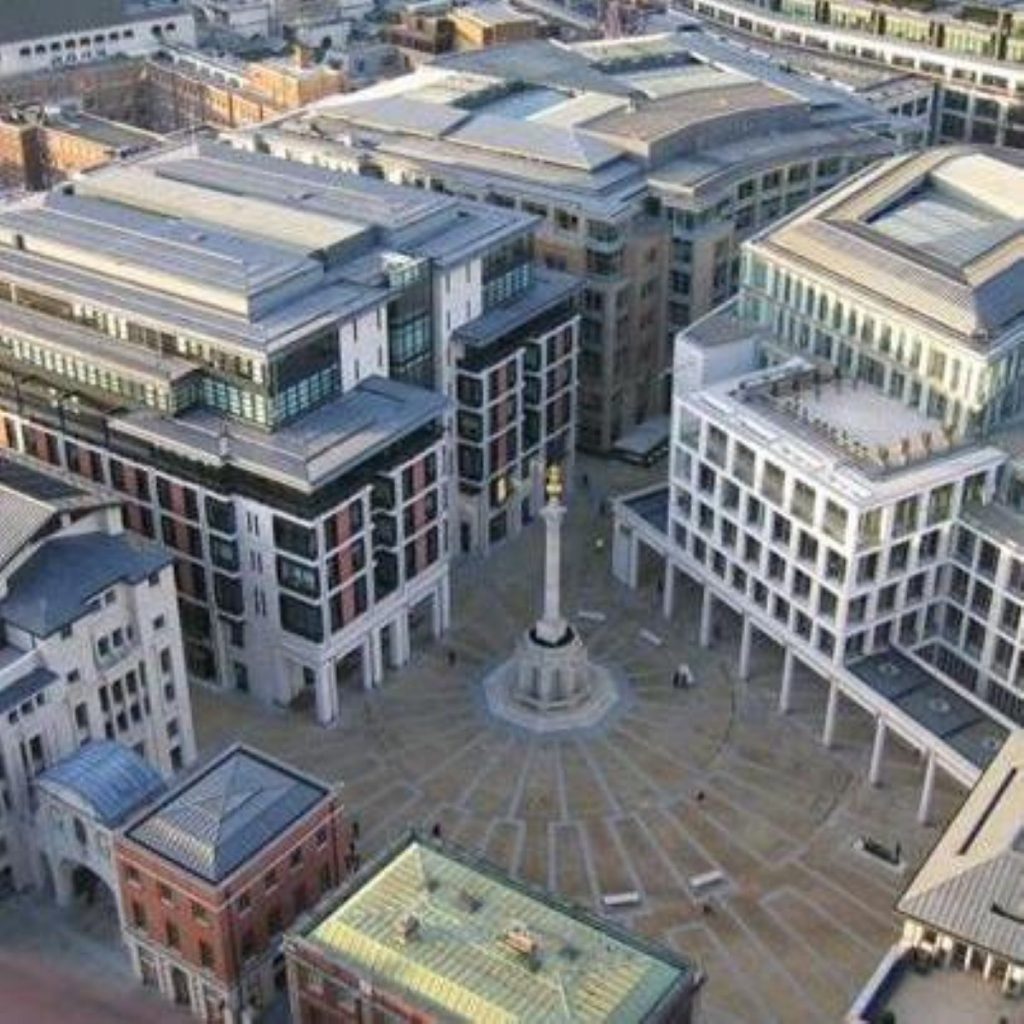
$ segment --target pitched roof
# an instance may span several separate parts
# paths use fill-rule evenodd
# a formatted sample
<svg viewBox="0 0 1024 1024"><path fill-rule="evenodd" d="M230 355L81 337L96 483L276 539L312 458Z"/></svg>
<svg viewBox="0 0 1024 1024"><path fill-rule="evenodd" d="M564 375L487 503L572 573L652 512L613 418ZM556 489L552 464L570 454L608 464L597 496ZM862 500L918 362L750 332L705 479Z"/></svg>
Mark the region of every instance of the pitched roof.
<svg viewBox="0 0 1024 1024"><path fill-rule="evenodd" d="M117 742L101 741L86 744L74 753L45 771L38 779L40 787L70 794L90 808L101 823L108 827L114 827L165 790L165 783L157 771L133 750Z"/></svg>
<svg viewBox="0 0 1024 1024"><path fill-rule="evenodd" d="M1024 730L1010 736L997 758L990 765L898 903L899 912L947 934L951 934L1022 965L1024 961Z"/></svg>
<svg viewBox="0 0 1024 1024"><path fill-rule="evenodd" d="M207 882L218 884L319 803L330 792L327 786L252 749L234 745L191 776L181 781L163 800L128 829L128 838Z"/></svg>
<svg viewBox="0 0 1024 1024"><path fill-rule="evenodd" d="M41 534L62 510L103 505L102 500L56 475L38 470L6 457L0 457L0 523L4 524L0 532L0 570L30 542Z"/></svg>
<svg viewBox="0 0 1024 1024"><path fill-rule="evenodd" d="M137 583L170 563L172 557L162 549L129 534L112 535L94 532L54 537L46 541L10 577L7 596L0 604L0 618L38 637L45 637L87 614L89 603L103 590L119 582Z"/></svg>
<svg viewBox="0 0 1024 1024"><path fill-rule="evenodd" d="M674 997L695 984L693 964L669 951L636 937L595 916L509 878L489 864L466 853L410 836L387 852L315 919L301 937L288 938L359 974L371 974L377 984L403 992L412 1004L441 1019L503 1022L570 1021L582 1024L655 1020ZM517 928L526 941L536 940L535 954L503 938ZM416 939L404 941L400 923L409 915L416 917Z"/></svg>

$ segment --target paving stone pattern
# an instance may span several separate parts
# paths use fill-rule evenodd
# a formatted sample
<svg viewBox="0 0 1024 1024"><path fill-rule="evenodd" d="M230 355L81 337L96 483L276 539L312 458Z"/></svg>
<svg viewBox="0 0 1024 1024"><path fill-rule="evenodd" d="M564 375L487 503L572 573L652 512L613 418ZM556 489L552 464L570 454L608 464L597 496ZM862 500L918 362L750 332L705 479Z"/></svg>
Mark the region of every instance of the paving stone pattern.
<svg viewBox="0 0 1024 1024"><path fill-rule="evenodd" d="M610 577L610 519L600 511L605 496L656 480L665 470L643 471L611 463L583 460L566 522L565 609L603 612L605 622L576 619L593 657L615 667L629 682L629 699L609 723L590 733L552 737L525 735L489 717L478 686L487 669L500 661L538 609L542 582L542 532L538 524L485 559L460 562L453 580L453 630L439 642L429 640L429 622L415 630L413 662L367 696L353 683L341 693L342 723L334 730L319 729L308 710L258 709L242 696L194 694L197 734L205 752L238 737L344 785L345 804L361 825L361 850L366 857L410 825L441 826L444 837L482 852L511 873L597 909L602 894L636 890L640 905L614 912L618 920L697 959L709 975L702 1002L708 1024L837 1022L897 932L892 905L907 880L852 849L859 834L899 843L915 867L963 796L939 773L933 827L921 828L914 821L923 767L916 754L889 740L883 786L874 790L866 781L873 725L862 712L841 703L834 750L820 745L827 686L808 672L797 674L791 715L776 714L782 651L762 638L755 643L750 681L737 680L738 624L723 617L714 649L698 648L699 592L683 587L672 623L662 619L657 571L648 565L635 592ZM726 876L721 888L702 897L691 893L689 878L714 869ZM691 690L672 689L672 669L682 660L691 666L697 685ZM639 635L646 628L665 642L657 647Z"/></svg>

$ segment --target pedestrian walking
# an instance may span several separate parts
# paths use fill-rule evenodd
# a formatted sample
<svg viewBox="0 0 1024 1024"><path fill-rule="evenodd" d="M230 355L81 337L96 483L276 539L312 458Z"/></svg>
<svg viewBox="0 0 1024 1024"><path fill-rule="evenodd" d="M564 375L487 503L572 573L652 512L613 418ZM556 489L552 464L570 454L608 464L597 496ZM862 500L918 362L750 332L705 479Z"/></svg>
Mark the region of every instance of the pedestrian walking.
<svg viewBox="0 0 1024 1024"><path fill-rule="evenodd" d="M455 666L457 659L456 653L454 649L449 648L447 652L447 661L449 666Z"/></svg>
<svg viewBox="0 0 1024 1024"><path fill-rule="evenodd" d="M679 679L679 669L674 669L672 676L672 685L673 689L678 689L680 680Z"/></svg>
<svg viewBox="0 0 1024 1024"><path fill-rule="evenodd" d="M431 831L431 835L433 839L440 841L442 837L442 828L440 823L436 822L432 827Z"/></svg>
<svg viewBox="0 0 1024 1024"><path fill-rule="evenodd" d="M589 490L589 486L590 482L588 473L584 472L581 477L583 486L585 490Z"/></svg>

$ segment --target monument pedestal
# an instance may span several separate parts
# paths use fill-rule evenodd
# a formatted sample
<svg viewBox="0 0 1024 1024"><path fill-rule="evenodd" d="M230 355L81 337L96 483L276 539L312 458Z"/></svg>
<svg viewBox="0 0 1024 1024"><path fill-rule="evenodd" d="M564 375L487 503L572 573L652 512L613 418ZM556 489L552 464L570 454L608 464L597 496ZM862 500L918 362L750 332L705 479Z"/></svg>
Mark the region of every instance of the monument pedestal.
<svg viewBox="0 0 1024 1024"><path fill-rule="evenodd" d="M578 633L568 627L563 642L553 645L544 643L537 637L535 629L528 631L519 642L516 657L517 675L512 694L514 700L538 712L553 712L576 708L588 699L590 684L590 667L586 649Z"/></svg>
<svg viewBox="0 0 1024 1024"><path fill-rule="evenodd" d="M620 694L616 680L608 670L591 662L581 636L561 615L560 590L560 531L566 508L560 503L561 487L558 477L549 471L548 501L541 513L545 526L545 577L543 613L535 625L521 636L514 654L485 678L484 689L491 712L512 724L537 732L553 732L590 727L598 724L618 701Z"/></svg>

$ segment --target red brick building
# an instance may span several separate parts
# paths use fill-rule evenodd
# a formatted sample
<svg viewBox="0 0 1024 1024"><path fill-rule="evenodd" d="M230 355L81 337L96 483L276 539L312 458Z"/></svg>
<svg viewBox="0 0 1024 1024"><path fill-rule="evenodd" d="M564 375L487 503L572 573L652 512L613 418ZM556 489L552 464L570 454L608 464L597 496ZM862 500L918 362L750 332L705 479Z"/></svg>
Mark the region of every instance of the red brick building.
<svg viewBox="0 0 1024 1024"><path fill-rule="evenodd" d="M184 779L162 799L129 825L117 839L115 855L123 909L123 936L139 978L204 1021L227 1024L254 1019L285 978L281 940L290 923L340 882L349 836L338 797L326 784L247 747L233 746Z"/></svg>

